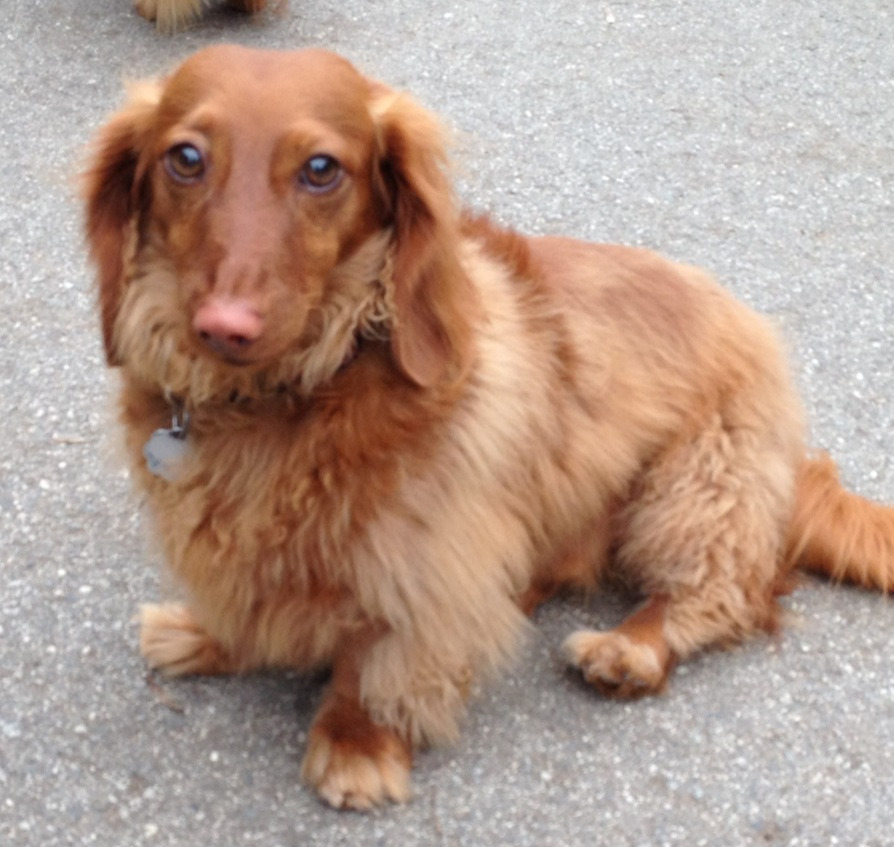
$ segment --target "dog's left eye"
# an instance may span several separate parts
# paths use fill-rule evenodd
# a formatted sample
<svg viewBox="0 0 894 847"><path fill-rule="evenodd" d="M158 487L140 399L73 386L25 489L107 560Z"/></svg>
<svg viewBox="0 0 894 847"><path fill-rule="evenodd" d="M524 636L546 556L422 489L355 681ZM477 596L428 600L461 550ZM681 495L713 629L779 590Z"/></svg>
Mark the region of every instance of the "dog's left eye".
<svg viewBox="0 0 894 847"><path fill-rule="evenodd" d="M303 166L299 173L299 183L312 192L320 193L334 189L340 182L344 173L342 166L334 157L324 154L319 154L310 158Z"/></svg>
<svg viewBox="0 0 894 847"><path fill-rule="evenodd" d="M181 143L174 146L167 151L164 158L165 167L170 176L177 182L184 184L193 183L201 179L205 172L206 164L203 153L195 145L188 143Z"/></svg>

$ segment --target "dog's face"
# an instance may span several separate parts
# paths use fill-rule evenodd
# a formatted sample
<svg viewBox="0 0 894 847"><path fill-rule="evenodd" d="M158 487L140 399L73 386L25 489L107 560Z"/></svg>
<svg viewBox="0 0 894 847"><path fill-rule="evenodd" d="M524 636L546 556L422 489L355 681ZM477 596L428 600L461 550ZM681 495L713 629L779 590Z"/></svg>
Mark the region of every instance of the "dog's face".
<svg viewBox="0 0 894 847"><path fill-rule="evenodd" d="M307 391L336 371L353 350L357 332L365 330L389 337L394 363L414 382L426 386L462 369L467 353L462 314L463 278L447 246L457 235L454 208L442 167L444 154L438 126L420 107L362 76L345 60L324 51L277 52L218 46L196 54L163 82L143 85L101 131L86 185L88 238L99 272L103 332L109 362L126 366L146 381L197 402L227 393L251 393L253 387L301 382Z"/></svg>

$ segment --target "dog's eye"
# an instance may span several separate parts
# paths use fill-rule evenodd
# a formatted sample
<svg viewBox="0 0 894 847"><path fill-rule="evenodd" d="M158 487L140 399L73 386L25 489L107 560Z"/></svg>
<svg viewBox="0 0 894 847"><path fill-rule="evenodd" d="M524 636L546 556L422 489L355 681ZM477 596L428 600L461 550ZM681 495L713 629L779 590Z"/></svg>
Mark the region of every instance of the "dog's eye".
<svg viewBox="0 0 894 847"><path fill-rule="evenodd" d="M167 151L164 158L165 167L170 176L177 182L185 184L193 183L201 179L204 174L206 167L205 159L202 152L194 145L190 143L181 143L174 146Z"/></svg>
<svg viewBox="0 0 894 847"><path fill-rule="evenodd" d="M334 189L340 182L344 172L339 162L331 156L323 154L319 154L310 158L304 165L299 173L300 184L312 192L320 193Z"/></svg>

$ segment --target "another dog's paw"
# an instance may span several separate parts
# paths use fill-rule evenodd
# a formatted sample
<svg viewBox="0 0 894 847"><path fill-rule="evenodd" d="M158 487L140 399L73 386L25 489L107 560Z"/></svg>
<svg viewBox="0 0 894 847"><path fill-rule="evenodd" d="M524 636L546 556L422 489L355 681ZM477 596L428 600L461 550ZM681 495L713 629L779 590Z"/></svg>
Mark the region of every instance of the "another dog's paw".
<svg viewBox="0 0 894 847"><path fill-rule="evenodd" d="M670 667L667 660L663 661L654 647L631 638L623 633L615 631L601 632L583 630L574 633L564 641L563 650L569 663L580 669L586 681L606 696L632 698L660 692L665 686Z"/></svg>
<svg viewBox="0 0 894 847"><path fill-rule="evenodd" d="M407 746L393 730L374 724L365 714L351 727L339 727L325 717L317 722L310 732L308 747L302 766L302 778L306 784L316 789L321 798L334 807L365 811L388 802L403 803L411 797L410 778L411 755Z"/></svg>
<svg viewBox="0 0 894 847"><path fill-rule="evenodd" d="M176 603L147 604L140 607L140 651L150 666L169 676L178 676L190 674L222 674L231 670L225 651L196 621L187 607Z"/></svg>
<svg viewBox="0 0 894 847"><path fill-rule="evenodd" d="M156 22L157 28L163 32L170 33L180 29L200 16L206 0L135 0L134 6L137 13L149 21Z"/></svg>
<svg viewBox="0 0 894 847"><path fill-rule="evenodd" d="M151 21L155 21L158 13L158 0L135 0L134 5L136 12L147 20Z"/></svg>

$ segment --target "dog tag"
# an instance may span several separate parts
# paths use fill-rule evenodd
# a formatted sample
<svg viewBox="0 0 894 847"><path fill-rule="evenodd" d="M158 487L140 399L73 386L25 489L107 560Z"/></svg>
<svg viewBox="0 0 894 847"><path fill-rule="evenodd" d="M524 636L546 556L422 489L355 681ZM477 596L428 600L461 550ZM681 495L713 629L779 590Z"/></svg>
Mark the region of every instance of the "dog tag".
<svg viewBox="0 0 894 847"><path fill-rule="evenodd" d="M189 426L189 414L183 410L182 403L175 403L171 427L161 428L154 431L144 446L143 454L150 472L170 482L178 477L188 450L187 437Z"/></svg>
<svg viewBox="0 0 894 847"><path fill-rule="evenodd" d="M182 463L188 451L188 445L186 439L186 431L180 427L156 429L143 447L143 454L150 472L170 482L174 481L180 473Z"/></svg>

